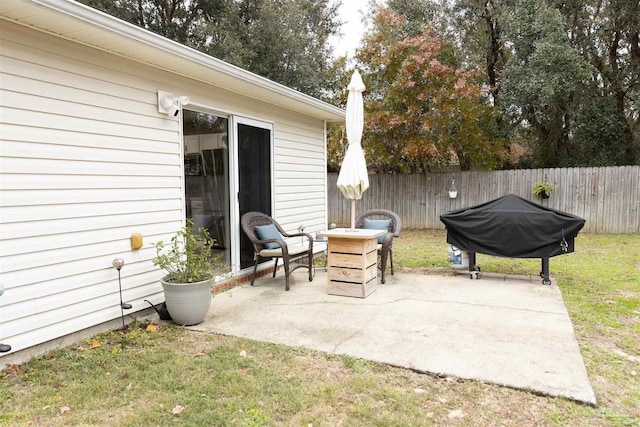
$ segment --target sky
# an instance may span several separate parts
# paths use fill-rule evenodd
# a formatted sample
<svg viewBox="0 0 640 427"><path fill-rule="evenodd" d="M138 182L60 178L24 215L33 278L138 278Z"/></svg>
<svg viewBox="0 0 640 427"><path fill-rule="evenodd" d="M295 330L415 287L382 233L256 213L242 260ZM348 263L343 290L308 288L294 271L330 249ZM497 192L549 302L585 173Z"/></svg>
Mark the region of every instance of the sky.
<svg viewBox="0 0 640 427"><path fill-rule="evenodd" d="M332 44L335 48L334 55L336 57L347 54L349 57L353 57L355 50L359 45L364 32L364 24L360 21L366 11L369 0L342 0L342 5L339 11L340 20L344 22L342 29L343 36L341 38L332 40Z"/></svg>

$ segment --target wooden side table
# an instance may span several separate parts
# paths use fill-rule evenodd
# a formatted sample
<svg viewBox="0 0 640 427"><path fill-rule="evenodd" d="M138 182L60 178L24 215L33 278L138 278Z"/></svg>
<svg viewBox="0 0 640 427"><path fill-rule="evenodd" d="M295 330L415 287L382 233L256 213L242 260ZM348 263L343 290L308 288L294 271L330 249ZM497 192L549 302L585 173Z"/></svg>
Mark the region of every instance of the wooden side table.
<svg viewBox="0 0 640 427"><path fill-rule="evenodd" d="M385 234L386 230L356 229L337 228L332 230L316 233L321 237L328 237L328 267L327 278L329 294L365 298L377 289L377 238Z"/></svg>

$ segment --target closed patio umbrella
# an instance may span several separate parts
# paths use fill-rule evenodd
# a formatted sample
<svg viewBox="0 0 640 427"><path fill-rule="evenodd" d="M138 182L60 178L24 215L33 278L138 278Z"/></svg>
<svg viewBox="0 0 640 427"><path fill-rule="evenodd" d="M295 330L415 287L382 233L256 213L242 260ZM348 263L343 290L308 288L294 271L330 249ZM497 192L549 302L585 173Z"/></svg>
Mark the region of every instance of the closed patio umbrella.
<svg viewBox="0 0 640 427"><path fill-rule="evenodd" d="M355 228L355 199L360 200L364 192L368 189L369 185L366 163L361 144L364 122L363 100L362 93L366 88L357 69L353 74L350 82L347 88L349 91L346 110L346 130L348 142L348 147L339 174L337 182L337 186L341 191L344 197L351 200L351 228Z"/></svg>

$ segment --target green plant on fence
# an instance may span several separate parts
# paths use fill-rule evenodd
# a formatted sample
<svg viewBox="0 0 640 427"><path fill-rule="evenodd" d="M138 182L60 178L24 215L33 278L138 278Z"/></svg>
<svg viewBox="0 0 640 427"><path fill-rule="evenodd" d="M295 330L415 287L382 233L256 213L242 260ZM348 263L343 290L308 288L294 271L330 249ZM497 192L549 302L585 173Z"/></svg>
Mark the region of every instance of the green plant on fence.
<svg viewBox="0 0 640 427"><path fill-rule="evenodd" d="M166 281L172 283L194 283L213 278L217 276L228 275L229 267L223 260L224 253L215 254L212 248L215 241L211 238L207 229L202 227L194 231L193 219L188 218L185 227L177 232L171 239L171 243L165 246L163 241L155 243L156 255L152 263L166 272Z"/></svg>
<svg viewBox="0 0 640 427"><path fill-rule="evenodd" d="M539 181L534 184L533 189L533 194L540 197L547 198L550 196L554 187L553 185L545 181Z"/></svg>

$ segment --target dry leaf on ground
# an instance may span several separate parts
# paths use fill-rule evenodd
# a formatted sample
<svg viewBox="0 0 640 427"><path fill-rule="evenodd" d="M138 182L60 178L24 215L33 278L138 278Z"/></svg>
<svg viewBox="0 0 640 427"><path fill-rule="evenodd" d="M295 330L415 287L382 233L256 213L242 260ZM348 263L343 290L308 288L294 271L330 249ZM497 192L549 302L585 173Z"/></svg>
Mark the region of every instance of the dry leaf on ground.
<svg viewBox="0 0 640 427"><path fill-rule="evenodd" d="M457 410L451 410L448 415L448 418L451 419L463 418L465 416L464 412L460 409L455 409Z"/></svg>

